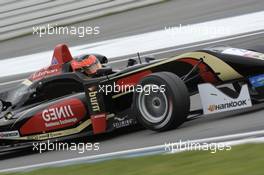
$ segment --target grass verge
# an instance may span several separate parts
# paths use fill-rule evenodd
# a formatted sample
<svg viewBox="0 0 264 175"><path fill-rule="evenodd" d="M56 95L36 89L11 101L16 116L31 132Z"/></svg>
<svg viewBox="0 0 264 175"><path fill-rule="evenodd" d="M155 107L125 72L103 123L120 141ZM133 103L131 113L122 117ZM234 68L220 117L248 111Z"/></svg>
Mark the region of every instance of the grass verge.
<svg viewBox="0 0 264 175"><path fill-rule="evenodd" d="M176 175L189 175L193 174L198 175L247 175L260 175L264 174L264 144L248 144L232 147L231 151L221 151L213 154L208 151L196 151L184 152L176 154L160 155L126 159L120 159L107 161L96 163L75 165L63 167L42 169L29 172L15 173L10 174L17 175L54 175L52 174L61 175L87 175L91 174L100 175Z"/></svg>

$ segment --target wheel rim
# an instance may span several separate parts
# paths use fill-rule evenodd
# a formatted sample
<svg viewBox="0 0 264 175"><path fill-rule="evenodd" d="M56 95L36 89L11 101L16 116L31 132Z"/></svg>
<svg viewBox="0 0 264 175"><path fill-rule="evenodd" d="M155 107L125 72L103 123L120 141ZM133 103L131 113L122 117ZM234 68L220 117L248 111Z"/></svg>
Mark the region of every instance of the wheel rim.
<svg viewBox="0 0 264 175"><path fill-rule="evenodd" d="M168 113L169 108L167 96L166 96L165 92L160 91L159 86L155 85L156 84L147 84L149 85L145 85L144 88L146 91L150 92L149 95L146 95L146 93L144 91L139 93L138 100L138 108L141 113L143 118L149 122L154 123L158 123L160 122L165 118ZM149 91L154 88L156 89L158 87L158 92L155 92Z"/></svg>

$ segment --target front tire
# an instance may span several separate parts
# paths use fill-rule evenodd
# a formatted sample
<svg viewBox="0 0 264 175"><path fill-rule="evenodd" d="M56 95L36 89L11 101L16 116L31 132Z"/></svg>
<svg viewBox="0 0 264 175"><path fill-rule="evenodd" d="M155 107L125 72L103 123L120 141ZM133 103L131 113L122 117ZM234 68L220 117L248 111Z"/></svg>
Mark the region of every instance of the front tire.
<svg viewBox="0 0 264 175"><path fill-rule="evenodd" d="M151 130L158 131L163 131L173 129L179 126L184 122L185 122L189 112L190 106L190 99L189 95L188 90L184 82L176 75L172 73L168 72L161 72L157 73L154 73L150 75L143 78L139 83L143 90L139 92L135 92L133 101L134 105L134 109L137 116L137 121L145 127Z"/></svg>

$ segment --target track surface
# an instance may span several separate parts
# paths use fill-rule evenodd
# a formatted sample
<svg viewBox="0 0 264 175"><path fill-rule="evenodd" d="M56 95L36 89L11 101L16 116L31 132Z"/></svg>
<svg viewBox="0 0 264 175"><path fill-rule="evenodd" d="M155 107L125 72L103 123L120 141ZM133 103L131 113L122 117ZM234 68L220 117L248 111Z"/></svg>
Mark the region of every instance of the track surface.
<svg viewBox="0 0 264 175"><path fill-rule="evenodd" d="M126 12L101 18L87 22L82 23L79 25L100 25L102 30L102 35L98 38L92 38L80 39L72 37L65 38L59 37L39 39L35 36L27 36L13 40L7 41L0 44L0 52L1 58L16 56L22 54L27 54L52 49L55 44L59 42L67 42L71 45L75 45L123 36L151 31L157 29L161 29L167 26L173 26L181 24L189 24L241 14L263 10L264 8L264 2L260 0L250 1L208 0L202 1L198 4L196 0L177 0ZM99 154L130 149L163 144L166 142L175 142L181 140L198 139L203 138L243 132L259 130L264 128L264 124L263 110L244 114L239 114L235 112L219 114L206 117L187 122L179 128L175 130L161 133L157 133L146 130L137 131L126 134L111 134L99 139L100 143L100 152L89 152L82 154L71 151L67 151L48 152L41 154L32 154L21 156L11 157L0 161L0 169L10 168L19 166L28 165L65 159L90 155ZM217 44L227 44L235 47L248 48L255 45L263 45L264 34L222 42ZM175 55L175 51L157 54L157 57L167 57ZM190 48L177 51L176 53L203 48L212 45L205 45L203 46ZM0 85L0 89L3 90L10 87L10 85ZM200 105L196 98L194 105ZM22 77L13 77L13 79L19 79ZM256 108L261 108L261 105Z"/></svg>
<svg viewBox="0 0 264 175"><path fill-rule="evenodd" d="M0 43L0 59L5 58L39 52L39 51L52 50L57 43L66 42L71 46L90 43L118 37L132 35L157 30L161 30L166 27L192 24L216 19L229 17L252 12L260 11L264 9L264 1L260 0L245 0L241 1L219 0L205 0L197 2L197 0L171 0L167 2L126 12L108 16L76 24L74 26L100 26L100 35L89 36L84 38L79 38L76 36L57 36L53 35L48 37L39 38L38 36L26 36Z"/></svg>

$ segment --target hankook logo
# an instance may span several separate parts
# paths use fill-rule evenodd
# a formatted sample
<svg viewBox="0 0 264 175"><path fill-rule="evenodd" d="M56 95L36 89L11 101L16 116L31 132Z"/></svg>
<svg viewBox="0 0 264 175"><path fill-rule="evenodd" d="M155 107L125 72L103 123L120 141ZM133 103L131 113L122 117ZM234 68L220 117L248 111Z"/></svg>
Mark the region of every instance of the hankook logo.
<svg viewBox="0 0 264 175"><path fill-rule="evenodd" d="M233 101L228 103L218 104L219 105L213 104L214 105L209 105L208 110L212 112L213 111L221 110L224 109L233 108L239 106L239 107L242 106L247 106L247 100L240 100L238 101Z"/></svg>
<svg viewBox="0 0 264 175"><path fill-rule="evenodd" d="M89 96L93 112L99 112L100 111L100 107L97 99L97 91L92 91L94 92L89 92Z"/></svg>

